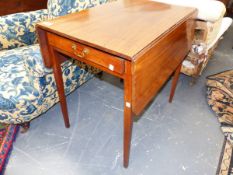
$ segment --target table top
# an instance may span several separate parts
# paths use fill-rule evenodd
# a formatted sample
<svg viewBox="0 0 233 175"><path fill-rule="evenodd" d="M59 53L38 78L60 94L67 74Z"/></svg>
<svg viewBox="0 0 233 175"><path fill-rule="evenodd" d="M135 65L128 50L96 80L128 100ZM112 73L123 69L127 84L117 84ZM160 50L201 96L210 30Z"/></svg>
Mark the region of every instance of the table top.
<svg viewBox="0 0 233 175"><path fill-rule="evenodd" d="M171 29L183 22L195 13L196 13L196 9L159 3L147 0L119 0L76 13L57 18L46 22L39 23L38 26L39 27L65 37L81 43L104 51L117 56L130 60L135 59L145 48L149 47L156 42Z"/></svg>

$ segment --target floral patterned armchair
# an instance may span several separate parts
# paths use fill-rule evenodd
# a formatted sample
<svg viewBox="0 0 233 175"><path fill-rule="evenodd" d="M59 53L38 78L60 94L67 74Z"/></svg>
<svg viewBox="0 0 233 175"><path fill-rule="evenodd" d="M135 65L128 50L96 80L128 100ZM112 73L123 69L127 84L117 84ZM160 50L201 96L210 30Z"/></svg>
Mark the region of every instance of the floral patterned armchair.
<svg viewBox="0 0 233 175"><path fill-rule="evenodd" d="M21 124L29 122L52 107L56 103L58 102L58 95L56 90L56 86L52 70L45 68L42 59L35 29L36 23L59 16L93 7L107 2L107 0L76 0L72 1L68 0L48 0L48 9L41 10L24 13L18 13L0 17L0 123L17 124ZM88 80L94 76L92 75L99 71L80 62L69 60L62 64L64 84L66 94L70 93L75 89Z"/></svg>

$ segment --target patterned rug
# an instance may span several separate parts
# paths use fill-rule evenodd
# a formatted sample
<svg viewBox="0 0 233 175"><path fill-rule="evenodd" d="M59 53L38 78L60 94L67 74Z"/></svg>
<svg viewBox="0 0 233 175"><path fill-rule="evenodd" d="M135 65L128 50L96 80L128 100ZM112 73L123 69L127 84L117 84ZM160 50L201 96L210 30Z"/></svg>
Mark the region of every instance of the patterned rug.
<svg viewBox="0 0 233 175"><path fill-rule="evenodd" d="M233 69L231 70L225 71L214 75L208 76L206 86L207 84L207 100L209 105L216 114L222 131L225 137L225 138L219 164L218 170L216 174L219 175L233 175L233 141Z"/></svg>
<svg viewBox="0 0 233 175"><path fill-rule="evenodd" d="M217 173L215 174L220 175L233 175L233 148L230 142L225 139L222 150L219 162L219 167L218 165Z"/></svg>
<svg viewBox="0 0 233 175"><path fill-rule="evenodd" d="M18 129L19 127L15 125L12 125L0 124L0 175L2 175L6 166L7 162L8 162L10 153L11 153L13 142L15 139L17 133L19 129Z"/></svg>

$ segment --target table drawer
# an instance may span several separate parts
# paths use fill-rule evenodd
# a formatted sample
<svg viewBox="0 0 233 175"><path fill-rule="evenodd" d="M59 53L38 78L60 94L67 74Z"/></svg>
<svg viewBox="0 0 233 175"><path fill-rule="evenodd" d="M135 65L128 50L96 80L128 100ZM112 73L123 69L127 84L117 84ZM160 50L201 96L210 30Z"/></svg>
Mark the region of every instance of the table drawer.
<svg viewBox="0 0 233 175"><path fill-rule="evenodd" d="M92 62L99 65L104 67L114 72L122 74L123 72L124 74L124 60L119 58L119 57L114 56L93 48L65 38L52 34L48 33L48 40L49 44L50 44L56 48L60 49L71 54L70 56L74 57L74 58L78 57Z"/></svg>

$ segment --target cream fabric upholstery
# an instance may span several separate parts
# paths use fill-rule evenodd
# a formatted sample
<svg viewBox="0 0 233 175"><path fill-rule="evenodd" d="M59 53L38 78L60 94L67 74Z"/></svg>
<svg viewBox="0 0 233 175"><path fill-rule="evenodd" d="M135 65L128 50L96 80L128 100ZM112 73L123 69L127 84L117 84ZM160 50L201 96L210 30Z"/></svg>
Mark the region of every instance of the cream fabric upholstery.
<svg viewBox="0 0 233 175"><path fill-rule="evenodd" d="M153 1L162 2L164 3L177 5L189 7L193 7L198 9L198 12L197 19L203 20L205 21L214 22L221 18L225 14L226 10L226 8L224 4L222 2L213 0L151 0Z"/></svg>
<svg viewBox="0 0 233 175"><path fill-rule="evenodd" d="M153 1L176 5L197 8L198 12L196 20L196 24L194 38L192 47L189 53L183 63L181 71L183 73L190 76L197 77L200 75L206 66L213 52L217 45L218 41L223 34L228 29L232 22L232 18L223 18L226 12L226 7L222 2L214 0L151 0Z"/></svg>
<svg viewBox="0 0 233 175"><path fill-rule="evenodd" d="M228 17L224 17L222 20L219 32L217 34L214 39L213 39L211 43L208 44L207 49L208 50L214 46L214 45L226 31L231 25L232 23L232 19Z"/></svg>

